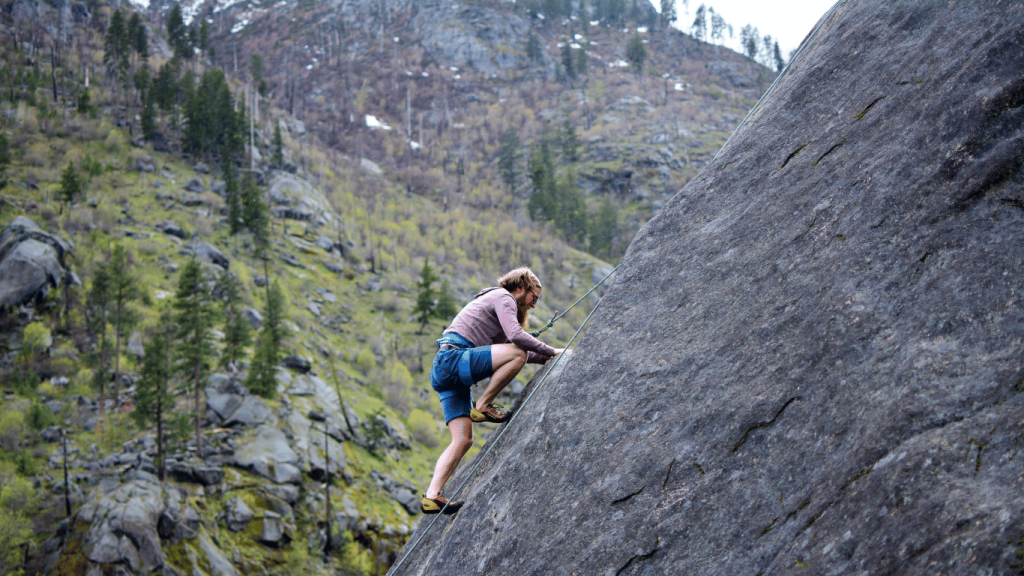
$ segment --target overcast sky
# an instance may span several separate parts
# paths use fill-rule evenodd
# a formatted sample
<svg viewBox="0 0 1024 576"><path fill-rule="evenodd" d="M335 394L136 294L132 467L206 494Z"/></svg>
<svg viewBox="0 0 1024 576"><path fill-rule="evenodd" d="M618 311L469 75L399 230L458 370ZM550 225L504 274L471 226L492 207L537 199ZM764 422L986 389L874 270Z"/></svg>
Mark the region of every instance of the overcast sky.
<svg viewBox="0 0 1024 576"><path fill-rule="evenodd" d="M770 35L779 42L783 56L788 60L791 51L796 49L822 16L831 8L836 0L788 0L784 2L771 2L764 0L706 0L702 2L724 17L725 21L733 26L734 37L724 43L732 49L740 51L739 34L741 28L748 23L755 26L761 36ZM676 26L689 33L696 9L701 5L702 0L690 0L686 6L682 0L676 0L678 19ZM660 7L660 0L654 0L655 7Z"/></svg>

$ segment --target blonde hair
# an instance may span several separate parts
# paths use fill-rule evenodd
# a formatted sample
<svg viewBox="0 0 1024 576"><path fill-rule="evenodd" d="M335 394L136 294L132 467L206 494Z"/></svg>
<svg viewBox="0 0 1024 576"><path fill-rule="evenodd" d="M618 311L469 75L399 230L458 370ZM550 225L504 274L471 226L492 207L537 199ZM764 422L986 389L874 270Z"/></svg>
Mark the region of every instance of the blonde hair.
<svg viewBox="0 0 1024 576"><path fill-rule="evenodd" d="M497 279L498 286L505 289L510 292L514 292L520 289L530 290L543 287L538 277L527 267L520 267L509 272ZM529 311L522 306L517 306L517 319L521 327L525 330L527 327L529 319Z"/></svg>
<svg viewBox="0 0 1024 576"><path fill-rule="evenodd" d="M520 267L509 272L497 279L497 285L511 292L521 289L529 289L542 287L541 283L537 276L527 267Z"/></svg>

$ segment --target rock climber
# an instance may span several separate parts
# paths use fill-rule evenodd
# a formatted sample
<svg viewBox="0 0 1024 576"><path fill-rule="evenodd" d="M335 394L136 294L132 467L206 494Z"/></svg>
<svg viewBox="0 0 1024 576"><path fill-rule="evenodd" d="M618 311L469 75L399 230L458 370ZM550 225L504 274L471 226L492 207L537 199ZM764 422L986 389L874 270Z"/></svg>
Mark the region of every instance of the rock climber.
<svg viewBox="0 0 1024 576"><path fill-rule="evenodd" d="M431 385L439 395L446 423L451 433L451 443L437 461L431 483L421 501L421 510L427 514L437 514L447 503L444 514L454 514L464 503L447 500L442 494L443 487L473 443L472 424L484 422L501 423L507 419L507 414L492 401L515 377L526 363L543 363L563 352L538 340L525 331L530 311L540 300L542 289L541 282L530 269L525 267L512 270L497 280L498 286L481 290L458 314L438 341L439 349L434 358L430 375ZM487 377L491 379L474 405L469 387Z"/></svg>

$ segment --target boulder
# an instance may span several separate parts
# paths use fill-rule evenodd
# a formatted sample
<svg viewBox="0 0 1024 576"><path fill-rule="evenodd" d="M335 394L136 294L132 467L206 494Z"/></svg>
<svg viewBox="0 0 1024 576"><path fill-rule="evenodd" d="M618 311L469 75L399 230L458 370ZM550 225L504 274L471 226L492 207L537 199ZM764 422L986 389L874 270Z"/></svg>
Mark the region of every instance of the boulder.
<svg viewBox="0 0 1024 576"><path fill-rule="evenodd" d="M213 181L211 184L211 191L216 194L223 197L226 193L226 181Z"/></svg>
<svg viewBox="0 0 1024 576"><path fill-rule="evenodd" d="M236 496L227 501L224 506L225 521L229 529L233 531L238 532L245 530L248 524L253 519L253 512L240 497Z"/></svg>
<svg viewBox="0 0 1024 576"><path fill-rule="evenodd" d="M426 532L402 572L445 575L467 571L449 560L472 549L475 573L686 574L1006 574L1018 570L1024 517L1024 392L1021 347L1024 335L1024 86L1019 55L1024 51L1024 3L839 2L728 144L634 238L606 295L559 377L529 384L530 398L470 479L473 462L463 464L447 485L469 484L457 497L471 503L453 520Z"/></svg>
<svg viewBox="0 0 1024 576"><path fill-rule="evenodd" d="M164 510L160 484L139 478L121 483L115 478L106 479L97 486L77 513L77 522L90 525L85 538L89 561L102 564L124 562L135 572L147 574L163 564L165 556L162 550L157 524Z"/></svg>
<svg viewBox="0 0 1024 576"><path fill-rule="evenodd" d="M312 368L310 359L295 354L285 357L281 362L281 366L298 372L302 374L308 374Z"/></svg>
<svg viewBox="0 0 1024 576"><path fill-rule="evenodd" d="M265 544L276 548L287 544L290 540L286 532L286 529L280 515L269 511L264 511L262 524L261 533L257 540Z"/></svg>
<svg viewBox="0 0 1024 576"><path fill-rule="evenodd" d="M247 306L242 308L242 313L252 329L258 329L262 326L263 320L262 313L258 310Z"/></svg>
<svg viewBox="0 0 1024 576"><path fill-rule="evenodd" d="M73 245L67 240L45 233L29 219L23 216L17 216L0 234L0 306L18 306L45 297L49 290L63 285L66 277L64 263L65 255L73 250Z"/></svg>
<svg viewBox="0 0 1024 576"><path fill-rule="evenodd" d="M195 193L202 193L206 191L205 185L203 183L201 178L196 177L189 180L184 187L187 191Z"/></svg>
<svg viewBox="0 0 1024 576"><path fill-rule="evenodd" d="M301 479L301 473L297 467L298 457L291 448L283 432L275 428L262 424L257 430L256 437L238 447L235 452L235 463L240 467L254 471L259 474L280 484L289 483L298 484Z"/></svg>
<svg viewBox="0 0 1024 576"><path fill-rule="evenodd" d="M190 242L185 246L194 253L197 258L207 261L226 270L230 267L230 262L226 256L218 249L208 242Z"/></svg>
<svg viewBox="0 0 1024 576"><path fill-rule="evenodd" d="M197 539L198 547L198 551L202 556L209 569L201 571L199 566L193 566L193 574L207 573L211 576L241 576L234 565L208 534L205 529L201 527Z"/></svg>
<svg viewBox="0 0 1024 576"><path fill-rule="evenodd" d="M238 407L225 422L224 425L229 427L233 426L252 427L265 422L271 415L271 410L262 399L256 396L246 396L241 402Z"/></svg>
<svg viewBox="0 0 1024 576"><path fill-rule="evenodd" d="M182 239L187 239L188 236L184 229L175 223L168 220L158 223L154 228L159 232Z"/></svg>
<svg viewBox="0 0 1024 576"><path fill-rule="evenodd" d="M242 398L239 394L223 393L214 388L205 388L207 407L215 413L222 421L227 419L238 410L242 403Z"/></svg>
<svg viewBox="0 0 1024 576"><path fill-rule="evenodd" d="M134 330L130 335L127 341L126 348L128 352L140 359L144 359L145 357L141 334Z"/></svg>
<svg viewBox="0 0 1024 576"><path fill-rule="evenodd" d="M198 162L192 166L192 170L198 173L205 174L209 174L210 172L209 166L202 162Z"/></svg>

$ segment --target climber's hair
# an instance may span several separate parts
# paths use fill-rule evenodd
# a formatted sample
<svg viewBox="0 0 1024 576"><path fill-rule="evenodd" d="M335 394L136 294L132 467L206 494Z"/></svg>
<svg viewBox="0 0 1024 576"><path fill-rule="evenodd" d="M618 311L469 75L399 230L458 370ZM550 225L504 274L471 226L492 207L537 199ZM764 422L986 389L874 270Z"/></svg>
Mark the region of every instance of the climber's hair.
<svg viewBox="0 0 1024 576"><path fill-rule="evenodd" d="M522 289L542 288L541 283L537 276L527 267L520 267L509 272L497 279L497 285L511 292Z"/></svg>

